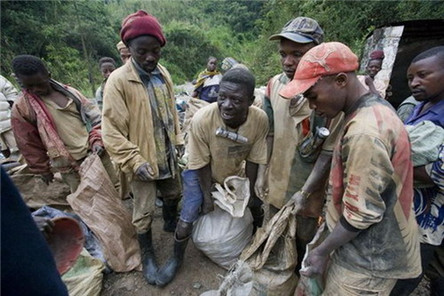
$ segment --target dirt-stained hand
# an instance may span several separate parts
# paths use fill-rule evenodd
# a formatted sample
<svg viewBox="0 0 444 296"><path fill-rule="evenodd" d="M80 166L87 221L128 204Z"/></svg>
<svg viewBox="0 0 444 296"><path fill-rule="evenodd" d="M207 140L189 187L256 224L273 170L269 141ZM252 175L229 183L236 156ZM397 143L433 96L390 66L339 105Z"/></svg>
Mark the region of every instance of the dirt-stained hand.
<svg viewBox="0 0 444 296"><path fill-rule="evenodd" d="M154 171L150 164L147 162L143 164L136 170L136 174L139 179L143 181L146 181L153 180L154 176Z"/></svg>
<svg viewBox="0 0 444 296"><path fill-rule="evenodd" d="M308 254L306 258L302 264L305 267L300 270L301 274L308 277L313 277L319 275L323 275L327 265L329 259L329 255L325 256L317 252L317 247L310 252Z"/></svg>
<svg viewBox="0 0 444 296"><path fill-rule="evenodd" d="M303 195L301 191L298 191L292 196L289 202L294 204L293 214L297 214L301 212L306 209L307 203L307 197Z"/></svg>

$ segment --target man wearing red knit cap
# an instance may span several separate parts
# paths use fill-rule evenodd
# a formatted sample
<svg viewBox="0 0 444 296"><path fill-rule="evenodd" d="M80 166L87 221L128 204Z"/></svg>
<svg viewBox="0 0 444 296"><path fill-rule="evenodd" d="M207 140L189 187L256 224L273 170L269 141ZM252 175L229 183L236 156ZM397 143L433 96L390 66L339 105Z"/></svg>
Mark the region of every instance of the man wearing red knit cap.
<svg viewBox="0 0 444 296"><path fill-rule="evenodd" d="M177 168L176 146L182 144L178 118L175 107L173 85L169 72L158 63L161 53L161 49L166 43L161 27L156 18L143 11L139 11L125 18L122 23L121 39L130 50L131 58L127 63L113 72L110 76L104 90L103 123L102 129L104 142L112 158L131 181L131 190L134 196L133 215L132 221L137 231L143 259L143 274L149 284L155 285L158 271L153 248L151 226L153 218L156 193L158 189L164 200L163 210L164 226L165 231L174 232L176 226L177 206L181 193L181 188Z"/></svg>
<svg viewBox="0 0 444 296"><path fill-rule="evenodd" d="M325 241L308 253L302 264L301 275L308 276L323 274L329 259L331 260L327 271L324 295L389 295L397 279L416 277L421 273L417 227L412 207L413 189L413 173L408 135L402 123L388 103L366 89L358 80L355 72L358 67L358 59L347 46L336 41L319 45L311 49L302 57L293 80L279 93L286 98L291 98L297 94L303 94L309 102L310 108L320 115L331 119L342 111L345 115L344 128L333 154L327 197L326 218L327 231Z"/></svg>

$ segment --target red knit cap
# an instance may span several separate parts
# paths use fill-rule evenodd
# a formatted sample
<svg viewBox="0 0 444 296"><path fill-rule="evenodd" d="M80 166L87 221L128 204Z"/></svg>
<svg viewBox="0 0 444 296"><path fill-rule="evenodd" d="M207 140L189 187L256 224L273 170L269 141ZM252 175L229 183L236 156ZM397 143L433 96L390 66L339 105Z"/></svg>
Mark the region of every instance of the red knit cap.
<svg viewBox="0 0 444 296"><path fill-rule="evenodd" d="M371 53L370 54L370 60L383 60L385 56L384 57L384 52L381 50L376 50Z"/></svg>
<svg viewBox="0 0 444 296"><path fill-rule="evenodd" d="M140 10L135 13L129 15L123 20L122 24L122 28L120 33L122 41L127 45L128 41L137 37L144 35L150 35L156 38L160 42L161 48L166 44L166 40L162 32L161 26L157 19L153 16L142 10Z"/></svg>

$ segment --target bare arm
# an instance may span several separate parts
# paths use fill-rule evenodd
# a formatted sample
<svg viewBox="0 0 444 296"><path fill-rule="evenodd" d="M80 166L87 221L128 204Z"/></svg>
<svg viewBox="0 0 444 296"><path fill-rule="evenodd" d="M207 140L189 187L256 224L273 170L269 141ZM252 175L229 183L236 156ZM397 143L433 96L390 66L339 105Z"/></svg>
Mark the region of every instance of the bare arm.
<svg viewBox="0 0 444 296"><path fill-rule="evenodd" d="M414 179L415 181L419 181L427 184L434 185L434 183L433 181L427 173L425 167L426 166L421 166L417 167L414 167Z"/></svg>
<svg viewBox="0 0 444 296"><path fill-rule="evenodd" d="M316 248L311 251L308 255L305 261L305 265L308 267L304 270L301 270L301 274L309 277L318 274L323 274L327 264L329 255L335 250L341 246L347 243L356 237L359 233L359 231L352 231L344 227L343 223L348 224L342 216L340 222L336 225L331 234L329 234L325 240Z"/></svg>
<svg viewBox="0 0 444 296"><path fill-rule="evenodd" d="M309 176L300 191L296 192L291 198L295 204L295 212L300 213L304 212L307 208L308 204L308 199L319 199L324 198L324 194L322 194L325 189L325 184L329 175L332 158L333 157L329 154L321 152L321 153L317 159L313 168ZM311 200L309 201L318 204L322 202L318 200L315 201ZM321 193L319 194L313 194L315 193ZM301 192L303 190L304 194Z"/></svg>

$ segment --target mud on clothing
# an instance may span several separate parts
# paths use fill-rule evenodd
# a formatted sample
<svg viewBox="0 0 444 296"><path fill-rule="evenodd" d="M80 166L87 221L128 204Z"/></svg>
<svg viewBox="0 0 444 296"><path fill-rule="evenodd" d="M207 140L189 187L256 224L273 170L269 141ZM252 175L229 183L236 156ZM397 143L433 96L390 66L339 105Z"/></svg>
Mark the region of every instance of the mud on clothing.
<svg viewBox="0 0 444 296"><path fill-rule="evenodd" d="M188 149L189 154L188 169L182 173L183 185L183 201L180 219L186 222L191 223L197 220L203 200L203 194L199 184L199 180L198 169L210 164L212 177L212 182L222 184L226 177L236 175L243 176L243 168L245 161L260 164L266 164L266 135L268 132L268 123L266 115L262 110L250 105L246 122L236 130L231 129L226 126L220 116L217 103L213 103L199 110L192 119L189 136ZM237 133L247 138L248 142L244 144L238 143L226 138L216 137L216 129L221 127Z"/></svg>
<svg viewBox="0 0 444 296"><path fill-rule="evenodd" d="M162 193L164 199L180 199L180 187L179 178L176 172L176 161L174 153L174 146L184 143L180 132L179 123L175 105L173 85L170 75L166 69L159 64L152 73L144 72L132 59L126 64L112 72L107 81L104 93L103 116L103 136L105 145L111 156L128 178L132 180L131 185L134 195L133 223L138 233L144 233L151 227L157 186ZM150 164L154 171L154 176L152 181L141 182L134 174L140 166L146 162ZM162 185L172 181L171 192L162 192Z"/></svg>
<svg viewBox="0 0 444 296"><path fill-rule="evenodd" d="M188 147L189 156L188 165L188 169L193 170L197 170L209 164L211 165L212 179L216 182L222 184L226 177L240 174L243 166L243 162L247 161L258 164L266 164L266 136L268 132L268 121L265 113L257 107L250 106L246 122L236 130L230 128L225 125L220 115L217 103L213 103L198 111L194 116L191 123ZM216 136L216 129L220 127L235 132L247 138L249 142L244 144L238 143L226 138Z"/></svg>
<svg viewBox="0 0 444 296"><path fill-rule="evenodd" d="M268 136L274 136L272 151L269 166L268 179L269 193L266 198L267 202L279 209L289 200L294 193L301 189L312 170L314 162L310 163L304 162L299 155L297 147L310 132L310 120L313 121L312 112L309 107L307 99L303 98L295 104L291 100L287 100L279 96L279 91L291 80L283 73L273 77L268 83L264 101L263 110L266 111L269 121L270 128ZM322 147L323 153L332 153L334 148L335 142L341 130L343 122L343 117L341 113L329 124L330 135L324 142Z"/></svg>
<svg viewBox="0 0 444 296"><path fill-rule="evenodd" d="M366 94L358 100L346 116L344 132L334 151L327 201L326 222L331 232L338 222L351 231L360 231L357 237L337 249L333 255L333 260L346 269L373 277L394 278L398 279L416 277L421 273L421 267L417 226L412 208L413 188L413 170L410 154L410 145L408 135L402 123L388 103L373 94Z"/></svg>

